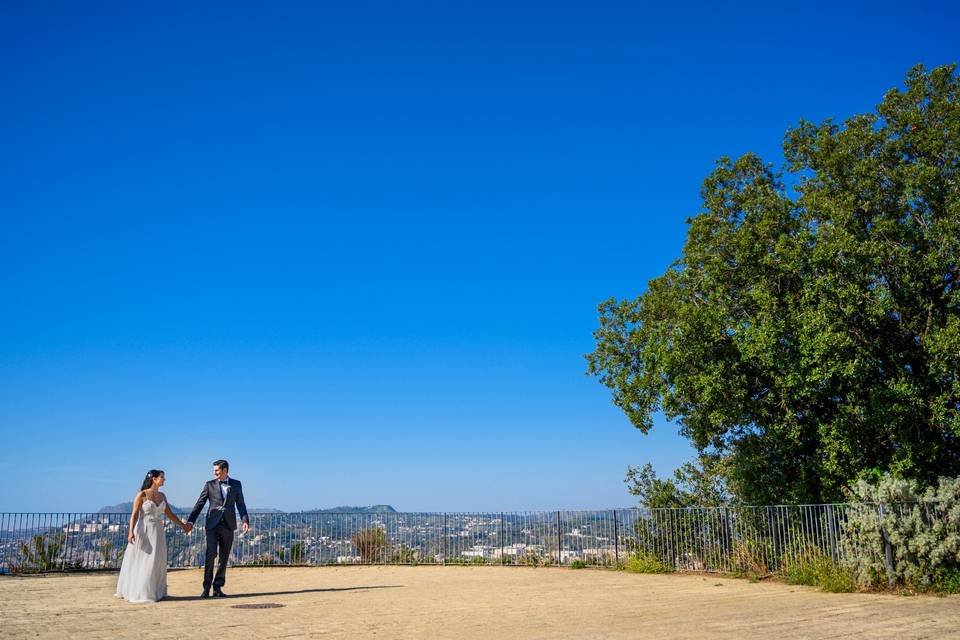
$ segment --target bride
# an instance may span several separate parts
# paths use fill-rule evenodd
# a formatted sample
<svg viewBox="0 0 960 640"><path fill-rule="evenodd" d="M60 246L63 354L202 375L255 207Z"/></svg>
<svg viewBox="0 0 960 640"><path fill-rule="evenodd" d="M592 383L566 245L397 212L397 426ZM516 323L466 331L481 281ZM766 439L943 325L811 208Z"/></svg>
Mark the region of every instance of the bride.
<svg viewBox="0 0 960 640"><path fill-rule="evenodd" d="M163 514L167 516L188 534L193 527L181 521L172 511L167 503L165 495L158 490L165 482L164 472L160 470L150 470L144 479L140 492L136 495L132 510L128 533L128 543L123 558L115 595L132 603L155 602L164 598L167 593L166 577L167 573L167 549L164 528Z"/></svg>

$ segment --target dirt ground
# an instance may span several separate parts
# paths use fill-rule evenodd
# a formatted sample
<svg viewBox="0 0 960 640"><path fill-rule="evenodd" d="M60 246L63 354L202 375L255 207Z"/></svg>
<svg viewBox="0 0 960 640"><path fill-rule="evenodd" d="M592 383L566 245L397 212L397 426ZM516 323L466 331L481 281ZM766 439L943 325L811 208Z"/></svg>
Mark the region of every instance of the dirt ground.
<svg viewBox="0 0 960 640"><path fill-rule="evenodd" d="M228 574L227 599L199 600L200 570L171 571L168 575L169 597L158 604L132 605L113 597L117 573L0 577L0 638L194 638L227 636L249 638L517 638L735 638L764 637L797 639L806 638L960 638L960 597L901 596L878 594L826 594L810 588L697 575L642 575L608 571L507 567L410 567L360 566L308 568L231 568ZM281 604L278 608L242 609L235 604Z"/></svg>

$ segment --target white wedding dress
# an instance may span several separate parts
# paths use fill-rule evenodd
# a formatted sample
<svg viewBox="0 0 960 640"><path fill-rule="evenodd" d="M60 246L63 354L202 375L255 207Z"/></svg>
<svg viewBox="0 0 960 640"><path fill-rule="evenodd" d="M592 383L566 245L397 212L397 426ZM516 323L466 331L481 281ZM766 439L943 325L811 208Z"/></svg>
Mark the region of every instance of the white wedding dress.
<svg viewBox="0 0 960 640"><path fill-rule="evenodd" d="M156 602L167 596L167 548L164 530L164 521L165 501L158 505L149 499L144 499L141 514L135 526L135 542L127 545L122 562L115 595L132 603Z"/></svg>

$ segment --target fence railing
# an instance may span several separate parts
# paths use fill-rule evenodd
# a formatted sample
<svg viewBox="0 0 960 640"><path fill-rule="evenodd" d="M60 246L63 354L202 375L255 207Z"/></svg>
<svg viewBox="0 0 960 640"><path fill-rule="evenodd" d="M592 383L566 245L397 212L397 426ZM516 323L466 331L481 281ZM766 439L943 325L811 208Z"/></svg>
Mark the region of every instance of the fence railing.
<svg viewBox="0 0 960 640"><path fill-rule="evenodd" d="M817 554L839 561L849 552L848 517L852 509L905 509L903 505L822 504L810 505L666 509L463 513L286 513L250 514L251 531L236 537L232 553L233 565L426 564L590 565L615 566L640 553L676 570L769 573L792 560ZM125 546L130 514L103 513L0 513L0 573L119 568ZM195 567L203 565L205 538L202 516L189 536L165 520L169 567Z"/></svg>

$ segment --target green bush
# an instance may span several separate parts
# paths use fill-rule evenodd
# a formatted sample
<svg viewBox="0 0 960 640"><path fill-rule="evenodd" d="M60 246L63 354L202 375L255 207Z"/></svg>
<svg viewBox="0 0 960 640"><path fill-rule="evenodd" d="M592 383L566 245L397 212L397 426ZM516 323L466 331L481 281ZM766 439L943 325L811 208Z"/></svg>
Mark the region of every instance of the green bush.
<svg viewBox="0 0 960 640"><path fill-rule="evenodd" d="M795 559L787 562L781 570L780 575L787 584L814 586L828 592L837 593L855 591L857 586L853 573L846 567L837 564L830 558L821 554L817 554L809 557Z"/></svg>
<svg viewBox="0 0 960 640"><path fill-rule="evenodd" d="M735 541L730 556L733 576L748 578L752 581L758 581L762 578L771 575L764 556L765 550L763 546L770 543L747 539Z"/></svg>
<svg viewBox="0 0 960 640"><path fill-rule="evenodd" d="M570 565L570 569L582 569L588 565L582 560L577 559L572 561Z"/></svg>
<svg viewBox="0 0 960 640"><path fill-rule="evenodd" d="M637 551L630 556L623 568L626 571L634 573L670 573L674 570L662 562L651 553L643 551Z"/></svg>
<svg viewBox="0 0 960 640"><path fill-rule="evenodd" d="M261 566L274 565L278 564L278 559L271 555L265 553L256 556L245 563L245 566Z"/></svg>
<svg viewBox="0 0 960 640"><path fill-rule="evenodd" d="M121 562L125 549L122 547L115 547L113 542L108 540L101 541L100 548L101 558L104 566L115 566Z"/></svg>
<svg viewBox="0 0 960 640"><path fill-rule="evenodd" d="M950 589L960 568L960 478L940 478L938 485L921 492L915 481L898 479L885 474L875 484L862 479L851 488L857 503L850 507L844 542L844 556L858 584L865 587L898 586L921 591Z"/></svg>
<svg viewBox="0 0 960 640"><path fill-rule="evenodd" d="M960 593L960 570L956 569L945 569L941 568L935 573L934 585L937 592L944 593L948 593L953 594Z"/></svg>
<svg viewBox="0 0 960 640"><path fill-rule="evenodd" d="M66 543L66 536L62 534L56 534L51 536L37 535L33 536L29 542L20 542L20 552L23 560L12 568L15 573L26 573L48 571L56 569L67 569L66 563L61 553Z"/></svg>
<svg viewBox="0 0 960 640"><path fill-rule="evenodd" d="M404 544L402 544L393 551L390 560L391 563L400 564L407 564L414 565L418 564L418 553L415 549L411 548Z"/></svg>
<svg viewBox="0 0 960 640"><path fill-rule="evenodd" d="M376 527L370 527L358 531L351 537L351 541L356 547L363 563L383 562L384 557L384 553L387 547L386 534L382 528Z"/></svg>

